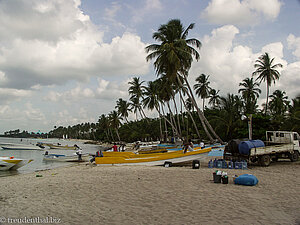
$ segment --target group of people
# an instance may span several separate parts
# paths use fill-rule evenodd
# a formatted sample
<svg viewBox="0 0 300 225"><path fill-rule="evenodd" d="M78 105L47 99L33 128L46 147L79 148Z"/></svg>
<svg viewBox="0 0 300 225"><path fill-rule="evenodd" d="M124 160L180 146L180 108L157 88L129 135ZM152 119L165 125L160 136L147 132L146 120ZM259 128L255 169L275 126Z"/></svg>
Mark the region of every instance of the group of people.
<svg viewBox="0 0 300 225"><path fill-rule="evenodd" d="M125 151L125 147L126 145L124 143L120 144L119 148L116 144L115 142L112 148L113 151L116 152L124 152Z"/></svg>
<svg viewBox="0 0 300 225"><path fill-rule="evenodd" d="M183 146L183 153L186 153L188 151L193 151L194 145L191 140L192 139L188 139L187 142L186 140ZM201 149L205 147L204 141L203 143L201 140L199 147L200 145Z"/></svg>

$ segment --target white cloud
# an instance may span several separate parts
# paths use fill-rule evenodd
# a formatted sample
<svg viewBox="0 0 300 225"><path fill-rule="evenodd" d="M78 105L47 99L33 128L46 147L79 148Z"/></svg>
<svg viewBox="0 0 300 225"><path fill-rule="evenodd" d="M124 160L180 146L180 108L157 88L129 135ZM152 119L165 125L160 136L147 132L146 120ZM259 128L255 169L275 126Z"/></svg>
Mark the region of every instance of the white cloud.
<svg viewBox="0 0 300 225"><path fill-rule="evenodd" d="M251 76L254 61L256 57L249 47L240 45L234 46L233 42L239 31L235 26L227 25L211 31L211 36L205 36L202 40L202 47L200 51L201 57L200 62L194 62L190 73L191 79L189 80L194 81L196 77L203 73L210 76L211 86L216 89L220 89L224 94L237 92L239 83L245 78Z"/></svg>
<svg viewBox="0 0 300 225"><path fill-rule="evenodd" d="M12 101L15 101L24 98L24 97L28 97L32 96L33 92L28 90L22 90L7 88L0 88L0 104L3 103L8 103Z"/></svg>
<svg viewBox="0 0 300 225"><path fill-rule="evenodd" d="M71 105L79 101L86 101L89 99L95 99L109 101L115 101L119 98L128 99L128 80L120 81L116 82L112 82L99 78L97 78L98 85L94 88L89 88L83 87L79 83L76 87L64 92L50 91L44 99L45 101L58 102L64 102L64 104Z"/></svg>
<svg viewBox="0 0 300 225"><path fill-rule="evenodd" d="M223 24L246 25L253 25L253 23L257 23L260 18L270 20L274 20L278 15L280 11L280 8L282 4L279 0L266 0L262 1L258 0L211 0L208 5L206 9L202 12L201 16L207 19L209 22L217 24Z"/></svg>
<svg viewBox="0 0 300 225"><path fill-rule="evenodd" d="M36 108L33 107L31 103L26 103L25 106L26 107L24 111L23 112L26 117L26 121L45 121L46 119L45 115L42 113L40 109Z"/></svg>
<svg viewBox="0 0 300 225"><path fill-rule="evenodd" d="M297 59L299 59L300 61L300 37L296 37L292 34L289 34L288 39L287 37L288 47L289 49L293 49L294 47L293 55L297 57Z"/></svg>
<svg viewBox="0 0 300 225"><path fill-rule="evenodd" d="M266 52L268 52L271 58L275 58L274 63L279 63L283 64L283 68L278 68L281 74L279 81L276 81L275 87L272 83L270 93L277 89L280 89L286 91L287 95L292 98L299 94L300 76L300 61L289 64L284 58L283 51L284 45L280 42L275 42L263 46L260 52L254 52L248 46L238 45L234 43L239 30L235 26L227 25L212 31L210 36L205 36L202 40L202 47L200 51L201 57L200 62L194 62L190 72L189 79L193 85L196 77L203 73L210 76L211 87L221 91L221 95L225 95L228 93L232 93L237 94L238 92L240 82L247 77L251 77L255 69L254 67L255 61L258 57ZM265 83L262 83L260 87L262 92L260 99L263 102L266 95L266 90Z"/></svg>
<svg viewBox="0 0 300 225"><path fill-rule="evenodd" d="M133 23L135 24L140 23L148 16L150 16L147 18L152 18L155 13L159 13L163 8L163 5L160 0L146 0L146 3L142 5L144 6L140 8L132 7L130 7L133 15L132 18Z"/></svg>
<svg viewBox="0 0 300 225"><path fill-rule="evenodd" d="M62 85L71 80L85 81L92 76L101 76L110 75L118 76L134 74L144 74L148 72L148 64L145 59L146 55L144 50L145 46L140 37L131 33L124 33L122 36L113 38L110 44L102 41L103 32L97 30L88 17L82 13L78 7L78 1L60 1L59 0L38 2L34 1L14 1L0 2L2 9L0 23L0 29L3 29L0 35L0 42L5 44L0 46L0 79L5 81L0 83L2 87L25 89L31 88L37 85L50 85L55 84ZM17 13L13 13L13 7L18 8ZM14 16L11 21L12 13Z"/></svg>

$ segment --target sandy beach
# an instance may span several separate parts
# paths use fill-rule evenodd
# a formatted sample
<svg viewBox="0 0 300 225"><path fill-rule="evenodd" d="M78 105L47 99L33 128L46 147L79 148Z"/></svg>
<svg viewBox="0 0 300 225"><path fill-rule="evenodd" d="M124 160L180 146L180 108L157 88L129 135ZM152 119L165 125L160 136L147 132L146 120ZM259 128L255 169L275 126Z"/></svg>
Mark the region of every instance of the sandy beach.
<svg viewBox="0 0 300 225"><path fill-rule="evenodd" d="M189 167L172 167L168 168L160 167L132 166L94 166L83 164L32 173L6 177L1 177L0 187L1 191L0 197L1 219L0 224L12 224L7 221L13 219L35 218L52 220L53 224L169 224L300 224L300 161L293 163L286 161L282 161L265 168L254 166L247 170L226 170L230 177L229 184L216 184L212 182L212 174L215 169L208 169L205 164L199 169L193 169ZM231 178L234 174L239 175L246 173L254 174L259 180L258 185L252 187L234 185Z"/></svg>

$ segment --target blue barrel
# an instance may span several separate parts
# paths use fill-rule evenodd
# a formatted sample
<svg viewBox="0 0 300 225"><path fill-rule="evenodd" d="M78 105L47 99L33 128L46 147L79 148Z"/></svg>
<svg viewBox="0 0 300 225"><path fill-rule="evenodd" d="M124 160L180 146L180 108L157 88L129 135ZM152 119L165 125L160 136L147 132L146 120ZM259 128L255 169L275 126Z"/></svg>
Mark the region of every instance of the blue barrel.
<svg viewBox="0 0 300 225"><path fill-rule="evenodd" d="M239 152L239 153L244 155L248 155L250 154L250 150L253 148L264 147L265 145L263 141L259 140L250 140L248 141L244 141L240 142L238 146Z"/></svg>

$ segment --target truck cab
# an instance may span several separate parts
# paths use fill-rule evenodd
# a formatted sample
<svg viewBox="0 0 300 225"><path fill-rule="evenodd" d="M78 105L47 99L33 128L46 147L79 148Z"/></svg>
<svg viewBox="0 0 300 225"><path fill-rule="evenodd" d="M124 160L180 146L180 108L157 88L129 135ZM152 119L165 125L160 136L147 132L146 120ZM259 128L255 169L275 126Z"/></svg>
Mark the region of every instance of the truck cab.
<svg viewBox="0 0 300 225"><path fill-rule="evenodd" d="M288 144L293 143L294 147L294 150L296 150L300 152L300 137L298 133L297 132L279 131L266 131L266 144L269 145L284 144Z"/></svg>

